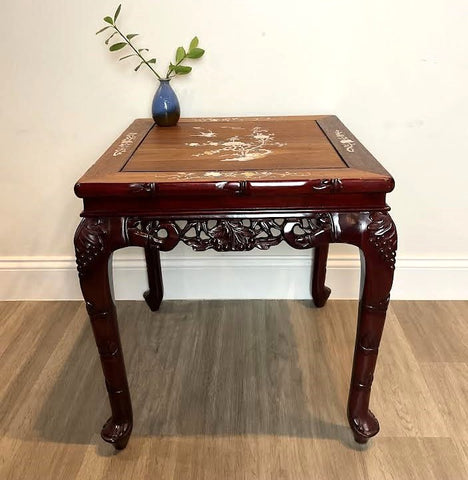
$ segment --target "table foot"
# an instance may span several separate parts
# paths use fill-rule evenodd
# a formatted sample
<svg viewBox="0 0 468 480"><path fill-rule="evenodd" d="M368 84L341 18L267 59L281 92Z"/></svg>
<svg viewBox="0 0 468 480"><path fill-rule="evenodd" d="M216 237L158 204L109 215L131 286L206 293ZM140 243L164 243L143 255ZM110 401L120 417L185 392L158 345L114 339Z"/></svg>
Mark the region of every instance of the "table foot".
<svg viewBox="0 0 468 480"><path fill-rule="evenodd" d="M147 271L149 288L143 295L144 298L151 311L157 311L159 308L163 298L163 293L164 293L159 249L151 245L145 248L145 255L147 267Z"/></svg>
<svg viewBox="0 0 468 480"><path fill-rule="evenodd" d="M320 245L315 248L314 255L312 275L311 290L314 305L319 308L324 306L331 293L331 289L325 285L326 269L329 246L327 245Z"/></svg>
<svg viewBox="0 0 468 480"><path fill-rule="evenodd" d="M113 420L111 416L106 422L103 427L101 432L101 436L103 440L111 444L118 450L123 450L127 445L133 428L132 422L116 423Z"/></svg>
<svg viewBox="0 0 468 480"><path fill-rule="evenodd" d="M161 297L155 296L153 292L150 290L148 290L143 293L143 297L144 299L151 311L158 311L162 302L162 295Z"/></svg>
<svg viewBox="0 0 468 480"><path fill-rule="evenodd" d="M313 299L314 305L318 308L319 308L323 307L326 303L331 293L331 289L326 286L324 284L320 290L313 293Z"/></svg>
<svg viewBox="0 0 468 480"><path fill-rule="evenodd" d="M349 416L348 418L349 424L353 432L354 438L357 443L363 444L367 443L370 438L374 436L379 432L380 428L379 423L377 419L369 409L366 413L360 416Z"/></svg>

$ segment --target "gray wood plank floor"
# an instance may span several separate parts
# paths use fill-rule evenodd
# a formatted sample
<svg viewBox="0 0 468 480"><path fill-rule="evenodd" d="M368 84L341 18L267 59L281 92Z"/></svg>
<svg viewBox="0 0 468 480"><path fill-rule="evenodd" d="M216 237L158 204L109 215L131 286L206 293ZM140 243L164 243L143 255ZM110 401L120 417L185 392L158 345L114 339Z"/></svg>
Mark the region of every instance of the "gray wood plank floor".
<svg viewBox="0 0 468 480"><path fill-rule="evenodd" d="M322 309L313 308L308 301L164 301L160 311L152 314L143 302L118 302L118 312L135 414L134 431L127 449L117 454L98 437L101 425L108 415L109 409L97 353L84 306L82 302L0 302L0 479L7 479L204 479L425 479L449 480L468 479L468 302L391 302L375 377L371 406L381 423L381 433L365 447L355 444L346 422L346 401L352 357L357 307L356 301L331 301Z"/></svg>

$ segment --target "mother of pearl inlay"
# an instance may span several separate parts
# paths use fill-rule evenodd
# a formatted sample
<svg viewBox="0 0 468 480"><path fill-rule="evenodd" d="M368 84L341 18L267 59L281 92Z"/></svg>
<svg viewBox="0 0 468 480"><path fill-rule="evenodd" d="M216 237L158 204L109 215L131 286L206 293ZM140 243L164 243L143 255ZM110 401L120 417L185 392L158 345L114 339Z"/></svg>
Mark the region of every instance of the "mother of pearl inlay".
<svg viewBox="0 0 468 480"><path fill-rule="evenodd" d="M225 138L218 138L217 134L211 130L200 127L192 127L198 131L191 136L213 139L217 141L211 140L199 143L197 142L186 143L187 146L196 147L204 147L204 151L192 154L193 157L197 157L218 156L221 162L243 162L265 157L271 153L275 147L282 148L286 143L275 142L275 134L260 126L256 126L251 129L250 133L241 134ZM244 128L240 127L235 130L244 130ZM209 149L205 147L213 147Z"/></svg>

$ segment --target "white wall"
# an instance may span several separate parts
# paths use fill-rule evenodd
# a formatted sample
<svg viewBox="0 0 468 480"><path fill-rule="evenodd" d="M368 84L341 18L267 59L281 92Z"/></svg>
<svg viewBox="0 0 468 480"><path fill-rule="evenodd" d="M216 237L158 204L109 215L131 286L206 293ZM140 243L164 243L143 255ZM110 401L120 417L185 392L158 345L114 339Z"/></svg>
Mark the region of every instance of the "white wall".
<svg viewBox="0 0 468 480"><path fill-rule="evenodd" d="M173 80L185 116L252 115L335 113L395 176L397 188L388 198L399 230L400 248L394 298L466 298L468 279L467 178L468 100L465 89L468 82L468 3L464 0L331 0L325 1L219 0L177 1L136 0L124 2L120 23L127 32L140 32L139 46L149 48L165 66L179 44L187 44L195 33L207 52L188 77ZM17 0L3 4L0 22L2 36L0 88L1 173L0 206L0 298L79 298L73 263L72 238L80 210L80 202L73 194L73 183L134 118L150 116L150 105L156 86L153 76L144 70L134 74L131 62L117 62L118 53L111 55L103 44L104 37L93 35L102 26L102 17L113 12L118 2L82 0L78 2ZM305 297L309 255L280 246L265 255L254 254L250 270L237 268L238 257L196 253L181 248L164 256L168 273L167 298L229 296L278 296ZM331 246L331 283L336 297L355 296L357 289L357 255L352 247ZM146 282L140 254L133 249L119 256L117 295L136 298ZM281 269L281 280L274 289L266 281ZM199 279L196 288L190 285L196 271Z"/></svg>

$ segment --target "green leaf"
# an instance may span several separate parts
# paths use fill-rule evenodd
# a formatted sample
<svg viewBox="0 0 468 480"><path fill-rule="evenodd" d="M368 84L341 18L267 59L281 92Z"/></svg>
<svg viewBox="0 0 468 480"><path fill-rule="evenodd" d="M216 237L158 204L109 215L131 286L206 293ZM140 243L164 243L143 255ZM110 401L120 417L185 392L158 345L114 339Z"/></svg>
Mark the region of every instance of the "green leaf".
<svg viewBox="0 0 468 480"><path fill-rule="evenodd" d="M115 44L110 47L110 51L115 51L123 49L127 44L126 42L120 42Z"/></svg>
<svg viewBox="0 0 468 480"><path fill-rule="evenodd" d="M115 32L110 36L109 36L105 42L106 45L108 45L110 40L113 39L111 38L117 34L117 32Z"/></svg>
<svg viewBox="0 0 468 480"><path fill-rule="evenodd" d="M131 58L129 57L138 56L135 54L131 54L120 58L119 61L120 61L124 59Z"/></svg>
<svg viewBox="0 0 468 480"><path fill-rule="evenodd" d="M197 47L199 43L199 41L198 37L195 36L190 43L189 50L191 50Z"/></svg>
<svg viewBox="0 0 468 480"><path fill-rule="evenodd" d="M121 4L120 4L117 9L114 15L114 22L116 21L120 13L121 9Z"/></svg>
<svg viewBox="0 0 468 480"><path fill-rule="evenodd" d="M146 62L149 63L154 64L156 63L156 59L154 58L151 59Z"/></svg>
<svg viewBox="0 0 468 480"><path fill-rule="evenodd" d="M140 52L145 51L149 52L149 49L145 48L142 48L137 50L139 51L137 52L142 53Z"/></svg>
<svg viewBox="0 0 468 480"><path fill-rule="evenodd" d="M135 72L139 70L139 69L145 62L142 61L134 70Z"/></svg>
<svg viewBox="0 0 468 480"><path fill-rule="evenodd" d="M192 67L188 66L184 66L178 65L180 66L174 66L174 70L176 74L178 74L182 75L190 73L192 69Z"/></svg>
<svg viewBox="0 0 468 480"><path fill-rule="evenodd" d="M107 16L104 19L104 21L112 25L113 25L113 19L111 17Z"/></svg>
<svg viewBox="0 0 468 480"><path fill-rule="evenodd" d="M186 55L185 49L182 47L178 47L176 53L176 63L178 63L182 61Z"/></svg>
<svg viewBox="0 0 468 480"><path fill-rule="evenodd" d="M135 37L139 35L140 34L129 34L125 36L128 38L126 39L130 40Z"/></svg>
<svg viewBox="0 0 468 480"><path fill-rule="evenodd" d="M96 35L101 33L110 28L112 27L109 26L107 26L103 28L97 32L96 31Z"/></svg>
<svg viewBox="0 0 468 480"><path fill-rule="evenodd" d="M200 48L194 48L188 52L187 57L191 59L193 59L200 58L205 52L206 51Z"/></svg>

